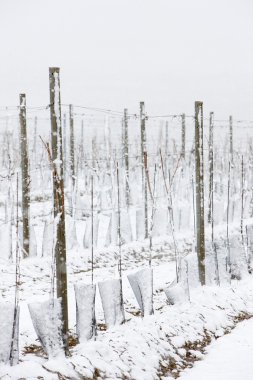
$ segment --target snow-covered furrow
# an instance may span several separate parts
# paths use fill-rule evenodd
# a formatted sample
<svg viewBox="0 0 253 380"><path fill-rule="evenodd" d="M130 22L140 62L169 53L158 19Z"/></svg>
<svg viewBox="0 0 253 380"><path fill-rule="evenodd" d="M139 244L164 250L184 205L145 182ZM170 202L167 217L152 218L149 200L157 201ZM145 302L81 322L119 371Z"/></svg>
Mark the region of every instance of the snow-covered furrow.
<svg viewBox="0 0 253 380"><path fill-rule="evenodd" d="M236 380L240 379L247 380L252 380L253 364L252 359L253 343L252 339L253 319L241 322L233 331L233 332L212 343L207 350L207 355L203 358L204 360L197 362L191 370L186 370L180 377L181 380Z"/></svg>

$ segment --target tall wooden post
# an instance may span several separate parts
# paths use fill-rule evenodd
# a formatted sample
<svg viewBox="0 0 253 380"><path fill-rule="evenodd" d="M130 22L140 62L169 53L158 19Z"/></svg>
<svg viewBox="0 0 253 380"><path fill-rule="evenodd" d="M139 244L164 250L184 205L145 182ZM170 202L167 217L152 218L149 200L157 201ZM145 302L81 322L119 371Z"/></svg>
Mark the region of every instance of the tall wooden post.
<svg viewBox="0 0 253 380"><path fill-rule="evenodd" d="M205 235L204 212L204 174L203 151L203 102L196 101L195 104L195 168L196 172L195 177L196 185L196 210L197 244L198 267L199 271L199 278L201 285L205 285Z"/></svg>
<svg viewBox="0 0 253 380"><path fill-rule="evenodd" d="M232 116L229 116L229 137L230 153L230 162L233 163L233 120Z"/></svg>
<svg viewBox="0 0 253 380"><path fill-rule="evenodd" d="M213 240L213 167L214 169L213 162L213 135L214 117L214 113L212 112L210 113L209 124L209 192L208 205L209 203L208 212L208 221L212 226L212 242Z"/></svg>
<svg viewBox="0 0 253 380"><path fill-rule="evenodd" d="M126 195L126 204L128 209L130 202L130 197L129 178L129 155L128 136L128 110L126 109L124 109L124 129L123 133L124 139L124 153L125 169L126 181L125 186L126 192L125 197Z"/></svg>
<svg viewBox="0 0 253 380"><path fill-rule="evenodd" d="M74 126L73 109L73 105L69 105L69 117L70 135L70 169L72 184L72 191L73 191L75 184L75 157L74 150L75 152L74 144L75 146L74 139Z"/></svg>
<svg viewBox="0 0 253 380"><path fill-rule="evenodd" d="M142 167L142 189L144 197L144 219L145 235L145 239L149 238L148 237L148 198L147 179L145 174L144 161L144 152L146 155L147 151L146 140L146 127L145 120L146 122L145 107L144 102L140 102L140 107L141 137L141 147Z"/></svg>
<svg viewBox="0 0 253 380"><path fill-rule="evenodd" d="M182 119L181 132L181 156L184 160L185 156L185 137L186 133L185 118L185 114L182 114L181 119Z"/></svg>
<svg viewBox="0 0 253 380"><path fill-rule="evenodd" d="M68 331L68 308L67 285L66 245L65 234L65 220L64 197L63 163L62 142L61 111L60 86L60 68L53 67L49 69L50 96L51 130L52 158L53 164L53 184L54 206L54 216L57 221L57 225L55 250L56 272L57 293L57 297L60 297L62 301L61 305L62 309L63 327L62 327L64 346L65 344L65 352L68 353L68 341L67 337Z"/></svg>
<svg viewBox="0 0 253 380"><path fill-rule="evenodd" d="M20 94L20 111L19 115L20 127L20 143L21 161L22 183L22 205L23 227L23 253L24 257L28 257L29 255L30 227L30 186L29 165L27 140L26 117L26 94Z"/></svg>

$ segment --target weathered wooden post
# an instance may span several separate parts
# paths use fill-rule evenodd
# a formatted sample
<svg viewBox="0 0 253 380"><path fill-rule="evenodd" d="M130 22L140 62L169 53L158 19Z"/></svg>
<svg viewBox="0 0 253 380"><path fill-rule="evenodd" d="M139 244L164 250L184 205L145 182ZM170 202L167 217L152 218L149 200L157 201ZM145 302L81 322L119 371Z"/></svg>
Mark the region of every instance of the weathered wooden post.
<svg viewBox="0 0 253 380"><path fill-rule="evenodd" d="M65 348L65 352L68 353L68 308L67 285L66 245L65 234L65 220L64 197L63 161L62 144L61 110L60 87L60 69L56 67L51 67L49 70L50 96L51 129L52 158L53 170L53 184L54 206L54 216L57 222L56 231L55 256L56 268L57 297L61 298L63 325L62 329Z"/></svg>
<svg viewBox="0 0 253 380"><path fill-rule="evenodd" d="M199 278L201 285L205 285L205 232L204 209L204 174L203 151L203 102L197 101L195 103L195 166L196 174L195 172L196 190L196 211L197 245L198 267L199 271Z"/></svg>
<svg viewBox="0 0 253 380"><path fill-rule="evenodd" d="M129 156L128 137L128 110L126 109L124 109L124 130L123 134L124 138L123 137L124 143L124 152L125 170L126 180L125 185L125 189L126 193L125 193L127 209L129 207L130 201L130 197L129 178Z"/></svg>
<svg viewBox="0 0 253 380"><path fill-rule="evenodd" d="M21 161L22 183L22 207L23 229L23 256L28 258L29 254L30 229L30 185L29 166L28 151L27 140L26 117L26 94L20 94L20 111L19 115L20 127L20 143Z"/></svg>
<svg viewBox="0 0 253 380"><path fill-rule="evenodd" d="M140 102L140 119L141 125L140 123L141 129L141 147L142 177L142 192L144 196L144 217L145 235L145 239L149 238L148 237L148 198L147 179L145 174L144 161L144 153L147 153L146 138L146 127L145 120L146 122L145 107L144 102Z"/></svg>

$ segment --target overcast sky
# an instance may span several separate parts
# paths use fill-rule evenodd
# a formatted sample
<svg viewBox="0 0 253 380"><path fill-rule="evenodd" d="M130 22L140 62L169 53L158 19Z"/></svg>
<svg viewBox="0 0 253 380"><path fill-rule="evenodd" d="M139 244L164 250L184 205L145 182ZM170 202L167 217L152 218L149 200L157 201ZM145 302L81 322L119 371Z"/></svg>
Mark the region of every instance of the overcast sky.
<svg viewBox="0 0 253 380"><path fill-rule="evenodd" d="M194 100L203 100L205 113L213 110L218 117L226 117L232 113L236 118L253 119L253 0L247 0L21 0L0 0L0 39L1 43L0 68L0 106L17 105L19 93L26 92L28 105L46 105L49 101L48 66L60 66L61 72L62 102L121 110L127 106L132 112L137 112L139 100L145 101L147 113L193 113Z"/></svg>

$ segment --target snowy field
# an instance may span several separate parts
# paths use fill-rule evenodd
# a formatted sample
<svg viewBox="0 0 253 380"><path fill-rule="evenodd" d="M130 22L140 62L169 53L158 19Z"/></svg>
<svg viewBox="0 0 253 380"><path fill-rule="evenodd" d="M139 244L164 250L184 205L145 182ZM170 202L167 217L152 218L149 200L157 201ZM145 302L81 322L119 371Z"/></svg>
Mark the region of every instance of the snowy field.
<svg viewBox="0 0 253 380"><path fill-rule="evenodd" d="M139 0L1 0L0 6L1 61L0 80L0 380L252 380L253 280L253 71L252 26L253 1L209 0Z"/></svg>
<svg viewBox="0 0 253 380"><path fill-rule="evenodd" d="M181 370L190 365L197 359L203 359L202 343L219 337L230 331L238 320L253 313L253 293L251 276L246 275L244 280L229 284L225 269L222 265L224 250L220 251L220 272L222 287L211 285L201 288L198 285L196 266L189 274L190 302L186 300L174 306L168 306L164 290L175 279L175 262L173 258L173 245L171 237L155 239L152 264L154 275L154 316L141 317L137 303L126 276L140 268L148 266L149 250L143 243L133 243L123 249L123 290L126 319L125 325L111 328L105 332L103 312L98 290L96 300L96 314L98 329L96 340L76 345L71 348L71 357L66 359L61 355L48 361L41 350L32 324L27 305L30 303L49 299L50 291L51 258L29 258L21 261L20 308L20 363L14 367L2 366L0 372L3 379L34 379L38 378L49 379L117 379L166 379L172 376L177 377ZM76 313L75 308L74 283L89 283L91 274L90 269L89 250L84 250L81 255L79 248L73 248L68 255L69 294L69 323L72 335L75 336ZM115 277L117 270L114 258L114 249L103 249L97 258L94 274L95 282ZM15 265L1 260L1 291L3 301L10 301L14 299ZM192 243L192 235L176 235L180 251L188 253ZM231 234L237 236L239 232L237 227L231 227ZM218 236L224 236L225 226L220 228ZM184 376L188 377L188 371Z"/></svg>
<svg viewBox="0 0 253 380"><path fill-rule="evenodd" d="M247 269L252 269L253 242L252 229L252 141L244 142L252 130L245 124L246 135L241 136L237 125L234 129L235 138L233 161L229 167L229 155L228 123L224 126L218 124L214 142L213 224L208 221L208 211L210 206L209 173L204 182L205 198L206 286L200 288L195 244L196 238L193 119L187 120L187 138L183 158L180 138L176 131L182 124L181 114L167 121L147 120L147 147L149 188L146 204L148 215L145 219L143 176L143 167L138 133L133 133L141 121L135 114L129 117L129 170L127 179L125 154L122 150L122 134L116 127L119 123L119 116L96 119L100 129L93 129L93 135L85 135L79 116L75 115L75 180L73 185L72 158L68 142L70 138L69 126L64 116L63 138L65 193L69 329L69 356L64 356L61 337L58 333L59 315L53 318L43 302L52 302L56 294L54 250L56 237L53 213L52 174L44 144L49 135L48 122L39 117L39 124L28 124L30 129L28 143L30 162L31 194L30 217L30 257L22 259L21 183L17 188L16 173L20 174L18 141L13 133L15 114L8 116L3 142L1 169L0 230L2 245L0 257L0 281L2 312L2 324L7 326L2 338L2 362L8 363L8 357L4 361L4 345L8 346L8 333L12 328L12 322L6 322L12 306L17 296L20 309L19 338L19 361L15 366L0 365L1 379L119 379L140 380L176 378L180 376L191 376L190 368L194 362L204 358L206 346L231 331L238 322L253 315L252 279ZM75 286L91 284L96 284L95 313L87 306L77 313L76 305L92 305L88 294L77 297ZM117 304L110 304L117 289L120 274L119 263L122 273L122 289L125 323L120 325L122 316ZM209 172L208 153L210 149L208 123L205 119L204 140L205 173ZM88 318L96 318L97 334L90 333L84 338ZM151 280L142 275L137 294L133 274L144 268L147 276L154 275ZM92 149L87 151L83 148L87 138ZM232 281L228 269L228 251L230 256ZM113 280L114 288L108 289L108 280ZM84 317L83 324L79 325L80 311ZM246 146L243 161L241 153L242 146ZM46 333L42 336L40 329L44 324ZM146 221L148 225L148 240L145 236ZM57 311L57 304L53 302L53 314Z"/></svg>

